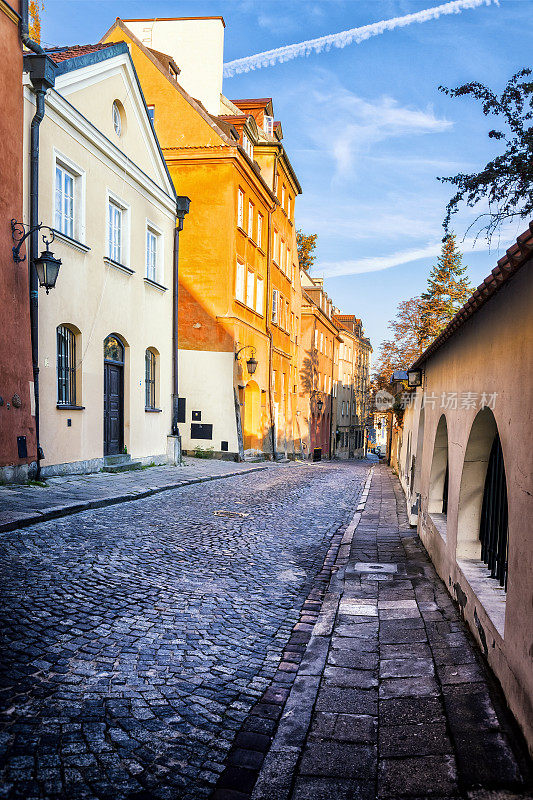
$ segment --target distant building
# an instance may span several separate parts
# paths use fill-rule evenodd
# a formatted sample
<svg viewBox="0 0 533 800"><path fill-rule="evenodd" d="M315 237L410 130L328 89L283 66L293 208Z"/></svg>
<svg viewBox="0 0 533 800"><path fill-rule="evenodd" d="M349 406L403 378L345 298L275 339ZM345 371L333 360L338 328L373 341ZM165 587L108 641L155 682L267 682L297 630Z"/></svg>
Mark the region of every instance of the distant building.
<svg viewBox="0 0 533 800"><path fill-rule="evenodd" d="M333 455L339 458L362 458L366 453L366 425L369 408L368 399L368 389L371 348L370 340L365 338L361 320L352 315L343 315L336 309L332 319L339 330L338 334L340 341L338 345L333 393L333 426L334 430L333 447Z"/></svg>
<svg viewBox="0 0 533 800"><path fill-rule="evenodd" d="M302 308L299 391L300 428L302 436L302 456L316 459L332 457L331 425L333 408L332 399L337 351L340 341L338 329L333 320L333 304L324 289L322 279L310 277L305 271L301 269L302 293Z"/></svg>

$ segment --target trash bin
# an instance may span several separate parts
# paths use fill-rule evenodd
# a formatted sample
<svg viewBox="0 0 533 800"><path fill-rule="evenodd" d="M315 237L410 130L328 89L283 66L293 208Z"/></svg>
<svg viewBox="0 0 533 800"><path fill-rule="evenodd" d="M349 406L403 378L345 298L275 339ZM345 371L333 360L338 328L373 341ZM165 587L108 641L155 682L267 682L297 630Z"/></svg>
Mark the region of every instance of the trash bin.
<svg viewBox="0 0 533 800"><path fill-rule="evenodd" d="M314 448L313 453L313 459L311 459L315 462L321 460L322 448Z"/></svg>

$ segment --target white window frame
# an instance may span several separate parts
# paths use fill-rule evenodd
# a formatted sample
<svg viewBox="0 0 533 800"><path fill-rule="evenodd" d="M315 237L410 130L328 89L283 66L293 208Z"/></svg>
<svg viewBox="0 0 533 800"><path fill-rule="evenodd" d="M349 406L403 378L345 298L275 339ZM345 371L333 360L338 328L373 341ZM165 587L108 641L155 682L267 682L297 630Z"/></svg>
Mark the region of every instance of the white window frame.
<svg viewBox="0 0 533 800"><path fill-rule="evenodd" d="M239 188L238 193L238 216L237 223L240 228L243 229L243 225L244 219L243 221L244 209L244 191Z"/></svg>
<svg viewBox="0 0 533 800"><path fill-rule="evenodd" d="M107 191L106 214L106 255L112 262L120 264L129 268L130 254L130 207L123 200L110 190ZM115 252L110 239L110 209L111 205L119 209L121 213L121 232L120 259L115 258Z"/></svg>
<svg viewBox="0 0 533 800"><path fill-rule="evenodd" d="M273 260L275 264L279 266L278 257L279 234L277 230L274 230L273 239Z"/></svg>
<svg viewBox="0 0 533 800"><path fill-rule="evenodd" d="M278 324L279 314L279 291L276 289L272 289L272 307L271 320L273 324Z"/></svg>
<svg viewBox="0 0 533 800"><path fill-rule="evenodd" d="M260 249L262 245L262 237L263 219L263 215L258 211L257 222L257 237L256 244Z"/></svg>
<svg viewBox="0 0 533 800"><path fill-rule="evenodd" d="M284 182L282 185L281 194L281 205L283 210L285 210L286 191L286 187Z"/></svg>
<svg viewBox="0 0 533 800"><path fill-rule="evenodd" d="M290 193L288 193L287 202L287 216L289 219L290 221L291 217L291 197Z"/></svg>
<svg viewBox="0 0 533 800"><path fill-rule="evenodd" d="M258 276L256 283L256 295L255 308L256 312L262 316L264 315L264 281L262 277Z"/></svg>
<svg viewBox="0 0 533 800"><path fill-rule="evenodd" d="M243 303L245 302L245 264L237 258L236 265L235 295L237 300Z"/></svg>
<svg viewBox="0 0 533 800"><path fill-rule="evenodd" d="M253 145L248 135L243 131L242 137L244 150L251 160L253 160Z"/></svg>
<svg viewBox="0 0 533 800"><path fill-rule="evenodd" d="M164 239L163 234L160 228L147 218L145 230L145 277L154 282L162 284L164 282L163 267ZM155 236L155 262L154 277L151 276L148 271L148 234Z"/></svg>
<svg viewBox="0 0 533 800"><path fill-rule="evenodd" d="M254 210L254 205L251 200L248 203L248 236L253 239L253 232Z"/></svg>
<svg viewBox="0 0 533 800"><path fill-rule="evenodd" d="M52 176L51 187L52 185L52 207L54 210L54 230L58 233L58 238L65 236L82 244L86 243L86 222L85 218L86 200L86 173L81 167L54 147L53 153ZM65 233L57 228L55 215L56 203L56 167L69 173L74 179L73 235Z"/></svg>
<svg viewBox="0 0 533 800"><path fill-rule="evenodd" d="M254 271L248 268L246 276L246 305L250 308L254 309L254 299L255 279L255 275Z"/></svg>

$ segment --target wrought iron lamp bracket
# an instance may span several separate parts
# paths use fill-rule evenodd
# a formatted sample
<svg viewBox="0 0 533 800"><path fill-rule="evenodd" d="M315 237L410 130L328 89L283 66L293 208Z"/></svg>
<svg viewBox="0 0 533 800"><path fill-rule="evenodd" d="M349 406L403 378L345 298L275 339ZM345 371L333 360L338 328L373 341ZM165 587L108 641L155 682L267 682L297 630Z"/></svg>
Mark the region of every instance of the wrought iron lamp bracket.
<svg viewBox="0 0 533 800"><path fill-rule="evenodd" d="M20 257L20 249L25 240L34 232L44 229L49 231L49 236L43 235L43 241L48 249L49 245L55 240L55 231L42 223L25 231L27 225L12 218L11 223L12 239L15 243L12 249L13 255L13 259L15 263L23 263L26 259L26 255Z"/></svg>
<svg viewBox="0 0 533 800"><path fill-rule="evenodd" d="M252 357L256 358L255 357L256 353L256 349L254 346L250 345L245 345L235 352L235 359L237 362L240 353L246 349L251 348L253 352L252 353Z"/></svg>

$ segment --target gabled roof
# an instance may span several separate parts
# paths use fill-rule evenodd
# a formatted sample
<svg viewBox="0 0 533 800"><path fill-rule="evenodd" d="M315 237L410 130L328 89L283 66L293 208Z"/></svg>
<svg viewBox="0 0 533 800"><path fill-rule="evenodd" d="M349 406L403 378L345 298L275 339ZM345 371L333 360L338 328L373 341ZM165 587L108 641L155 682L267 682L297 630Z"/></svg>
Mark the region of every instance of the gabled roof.
<svg viewBox="0 0 533 800"><path fill-rule="evenodd" d="M98 63L120 56L127 55L126 64L133 80L133 85L137 87L138 93L137 101L140 107L144 109L144 120L145 128L151 137L154 148L152 155L155 164L158 158L162 173L168 183L168 196L177 197L175 188L150 117L140 82L131 57L128 46L125 42L113 43L100 43L89 45L78 45L50 48L45 51L56 64L56 78ZM56 84L55 90L62 95ZM94 128L98 130L98 126L92 123Z"/></svg>
<svg viewBox="0 0 533 800"><path fill-rule="evenodd" d="M468 300L452 319L447 326L418 358L413 364L411 368L418 368L464 325L466 321L482 308L517 271L533 258L533 220L529 225L528 229L517 238L516 243L507 249L505 256L498 260L497 265L488 277L481 283Z"/></svg>

